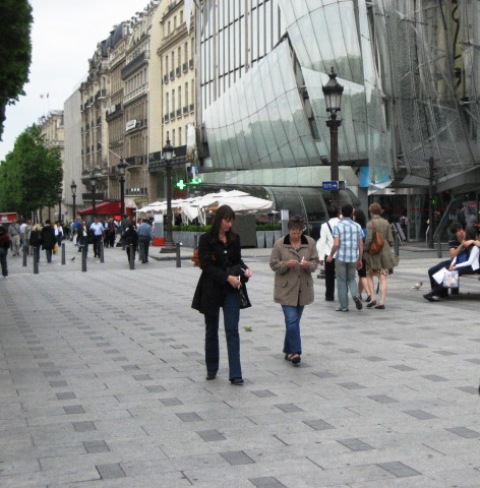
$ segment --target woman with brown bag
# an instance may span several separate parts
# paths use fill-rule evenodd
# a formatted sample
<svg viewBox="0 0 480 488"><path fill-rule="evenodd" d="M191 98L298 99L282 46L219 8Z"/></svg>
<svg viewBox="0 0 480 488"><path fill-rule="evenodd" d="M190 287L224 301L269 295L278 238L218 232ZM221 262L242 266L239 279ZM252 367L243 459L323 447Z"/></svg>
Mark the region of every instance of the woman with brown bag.
<svg viewBox="0 0 480 488"><path fill-rule="evenodd" d="M381 217L382 207L377 203L372 203L369 207L371 219L367 224L367 236L365 242L365 251L364 255L367 268L367 278L373 293L371 301L367 304L366 308L385 309L385 303L387 292L387 279L389 274L393 273L393 268L398 264L397 259L392 251L393 241L394 241L390 223ZM378 276L380 287L380 298L377 304L373 280L374 276ZM383 236L383 245L380 244ZM377 248L374 250L375 244Z"/></svg>

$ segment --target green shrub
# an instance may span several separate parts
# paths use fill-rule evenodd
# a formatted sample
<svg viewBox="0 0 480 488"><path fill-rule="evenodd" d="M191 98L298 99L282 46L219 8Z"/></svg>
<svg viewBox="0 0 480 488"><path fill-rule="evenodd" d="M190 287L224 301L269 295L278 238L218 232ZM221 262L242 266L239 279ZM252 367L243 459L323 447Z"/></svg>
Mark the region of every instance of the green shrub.
<svg viewBox="0 0 480 488"><path fill-rule="evenodd" d="M212 227L209 225L196 225L189 224L185 225L177 225L173 226L173 230L175 231L184 232L202 232L202 233L207 231Z"/></svg>

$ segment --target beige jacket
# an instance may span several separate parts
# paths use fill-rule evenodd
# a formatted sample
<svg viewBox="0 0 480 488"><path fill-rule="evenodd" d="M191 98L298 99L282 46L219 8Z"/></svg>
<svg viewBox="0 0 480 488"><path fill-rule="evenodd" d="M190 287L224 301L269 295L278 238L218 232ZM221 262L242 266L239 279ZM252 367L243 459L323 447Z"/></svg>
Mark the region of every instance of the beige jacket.
<svg viewBox="0 0 480 488"><path fill-rule="evenodd" d="M312 273L317 269L319 260L315 241L311 238L307 236L302 236L300 248L297 251L290 243L290 237L288 235L276 241L272 250L270 260L270 267L275 272L274 287L274 301L283 305L294 306L299 305L304 306L312 303L314 299L314 285L312 277ZM302 258L310 263L306 270L300 266L288 267L285 263L291 259L295 259L300 262Z"/></svg>
<svg viewBox="0 0 480 488"><path fill-rule="evenodd" d="M393 243L393 235L390 223L379 216L374 216L367 224L367 235L364 248L365 248L364 256L368 270L369 269L378 271L382 269L391 269L398 265L398 260L395 256L392 249ZM378 254L370 255L368 251L373 234L373 227L384 236L385 242L381 252Z"/></svg>

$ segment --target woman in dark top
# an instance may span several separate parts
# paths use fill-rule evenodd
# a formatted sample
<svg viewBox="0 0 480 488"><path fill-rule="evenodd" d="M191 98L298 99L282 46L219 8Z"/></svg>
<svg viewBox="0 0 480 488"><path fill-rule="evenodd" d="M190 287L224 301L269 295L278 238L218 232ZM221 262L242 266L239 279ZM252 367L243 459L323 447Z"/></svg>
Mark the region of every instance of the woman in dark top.
<svg viewBox="0 0 480 488"><path fill-rule="evenodd" d="M10 236L7 232L5 227L2 225L0 225L0 262L2 273L2 275L5 279L8 275L7 258L8 250L11 245L11 240Z"/></svg>
<svg viewBox="0 0 480 488"><path fill-rule="evenodd" d="M204 314L206 327L205 340L205 350L207 374L206 380L215 380L219 365L219 340L218 336L219 320L219 309L223 308L224 321L229 363L229 378L231 383L235 385L243 384L240 356L239 322L241 301L240 296L240 290L252 275L251 271L245 265L241 257L240 237L231 230L236 215L230 206L224 205L219 207L216 213L211 230L200 237L198 245L200 265L202 272L193 298L192 307Z"/></svg>
<svg viewBox="0 0 480 488"><path fill-rule="evenodd" d="M125 232L121 236L123 244L124 244L128 260L130 264L133 260L134 261L138 243L138 235L134 225L130 223L127 228Z"/></svg>
<svg viewBox="0 0 480 488"><path fill-rule="evenodd" d="M38 223L33 226L33 227L30 234L29 243L33 248L34 254L34 258L35 258L38 263L40 259L40 249L42 244L41 233L42 226Z"/></svg>
<svg viewBox="0 0 480 488"><path fill-rule="evenodd" d="M42 248L46 251L47 262L50 263L52 262L52 258L53 250L57 242L54 229L52 225L50 220L46 220L45 224L41 231Z"/></svg>

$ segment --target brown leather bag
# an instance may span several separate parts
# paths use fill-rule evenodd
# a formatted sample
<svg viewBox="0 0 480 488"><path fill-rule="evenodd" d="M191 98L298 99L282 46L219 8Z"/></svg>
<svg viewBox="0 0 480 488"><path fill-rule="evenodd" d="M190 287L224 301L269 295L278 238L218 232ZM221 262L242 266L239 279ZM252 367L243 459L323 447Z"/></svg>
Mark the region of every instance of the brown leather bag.
<svg viewBox="0 0 480 488"><path fill-rule="evenodd" d="M368 253L372 255L380 254L383 248L385 241L384 236L373 227L372 228L372 238L369 245Z"/></svg>

